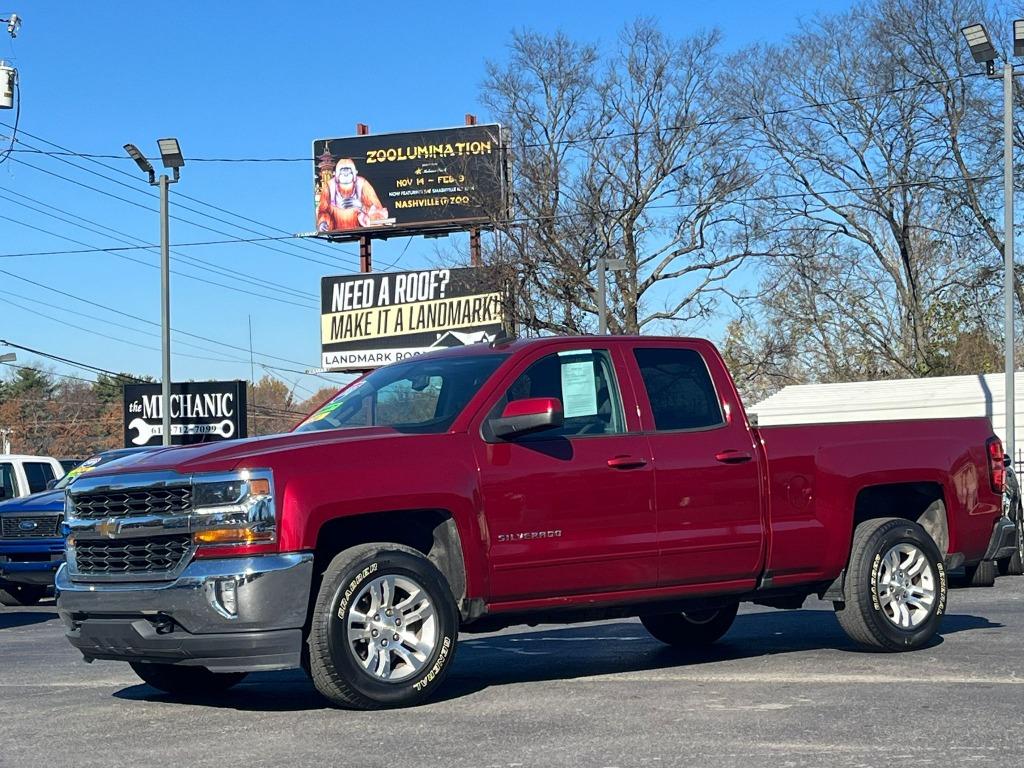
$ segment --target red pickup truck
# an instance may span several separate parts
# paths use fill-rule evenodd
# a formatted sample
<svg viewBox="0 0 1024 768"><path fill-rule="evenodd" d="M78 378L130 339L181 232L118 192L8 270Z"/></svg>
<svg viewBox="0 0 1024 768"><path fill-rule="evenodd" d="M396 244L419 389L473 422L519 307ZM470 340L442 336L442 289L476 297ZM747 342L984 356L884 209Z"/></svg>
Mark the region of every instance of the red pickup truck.
<svg viewBox="0 0 1024 768"><path fill-rule="evenodd" d="M947 600L947 569L985 565L1016 551L1016 528L1001 512L1004 450L984 418L757 428L748 418L721 358L710 342L694 339L639 337L575 337L537 339L445 350L381 368L350 384L288 434L148 452L83 476L69 488L66 513L67 562L57 575L58 607L70 640L88 659L125 659L146 682L168 692L193 695L228 688L250 671L304 666L319 691L337 705L358 708L410 705L432 694L451 665L459 634L518 624L637 616L658 640L685 647L711 643L727 632L742 601L795 609L811 594L834 601L840 622L853 639L869 648L896 651L921 648L937 633Z"/></svg>

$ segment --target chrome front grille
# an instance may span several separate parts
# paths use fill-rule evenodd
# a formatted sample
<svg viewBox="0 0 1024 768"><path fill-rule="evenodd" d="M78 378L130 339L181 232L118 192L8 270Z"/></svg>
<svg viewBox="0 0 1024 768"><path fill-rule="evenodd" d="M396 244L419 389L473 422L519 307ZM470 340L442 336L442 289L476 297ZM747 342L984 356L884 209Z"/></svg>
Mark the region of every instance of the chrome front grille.
<svg viewBox="0 0 1024 768"><path fill-rule="evenodd" d="M191 537L187 534L178 534L116 540L79 540L75 542L74 553L76 569L79 573L93 575L142 574L161 573L175 570L190 553Z"/></svg>
<svg viewBox="0 0 1024 768"><path fill-rule="evenodd" d="M2 521L2 538L11 539L55 538L60 536L60 524L63 516L57 515L45 515L43 516L3 516Z"/></svg>
<svg viewBox="0 0 1024 768"><path fill-rule="evenodd" d="M79 519L119 518L123 517L156 515L161 517L188 513L192 507L192 492L190 486L145 488L127 490L92 492L73 495L74 516Z"/></svg>

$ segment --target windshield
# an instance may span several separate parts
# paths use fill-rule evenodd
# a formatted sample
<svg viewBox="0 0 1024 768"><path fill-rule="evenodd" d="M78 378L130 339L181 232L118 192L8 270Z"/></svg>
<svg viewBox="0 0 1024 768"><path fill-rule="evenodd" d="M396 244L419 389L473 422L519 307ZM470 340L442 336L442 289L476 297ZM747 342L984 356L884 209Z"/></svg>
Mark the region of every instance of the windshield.
<svg viewBox="0 0 1024 768"><path fill-rule="evenodd" d="M426 355L407 362L390 365L373 372L357 383L341 392L298 426L294 431L306 431L373 426L389 426L404 432L438 433L446 431L481 386L508 355L490 354L467 357L432 358Z"/></svg>

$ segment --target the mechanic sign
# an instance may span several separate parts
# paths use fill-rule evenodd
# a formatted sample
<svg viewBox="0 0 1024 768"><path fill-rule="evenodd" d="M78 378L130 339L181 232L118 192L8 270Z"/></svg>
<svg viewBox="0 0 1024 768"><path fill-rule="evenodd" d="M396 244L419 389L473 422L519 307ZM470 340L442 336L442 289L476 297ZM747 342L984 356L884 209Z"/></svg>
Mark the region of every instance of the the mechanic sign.
<svg viewBox="0 0 1024 768"><path fill-rule="evenodd" d="M170 398L171 444L183 445L247 437L246 402L246 381L221 381L217 382L193 382L172 384ZM162 444L162 426L163 410L160 384L124 385L124 441L126 447Z"/></svg>

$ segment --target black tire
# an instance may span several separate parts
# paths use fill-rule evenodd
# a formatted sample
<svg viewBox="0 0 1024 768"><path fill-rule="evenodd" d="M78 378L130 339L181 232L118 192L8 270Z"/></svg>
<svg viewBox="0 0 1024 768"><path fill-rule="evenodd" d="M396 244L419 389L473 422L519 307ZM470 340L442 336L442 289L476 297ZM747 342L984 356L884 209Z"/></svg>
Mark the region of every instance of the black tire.
<svg viewBox="0 0 1024 768"><path fill-rule="evenodd" d="M0 590L0 604L11 607L22 606L31 606L36 604L45 597L47 588L43 585L25 584L17 584L6 582Z"/></svg>
<svg viewBox="0 0 1024 768"><path fill-rule="evenodd" d="M924 646L936 635L945 610L948 589L947 576L940 552L931 537L916 523L901 518L882 518L865 521L855 529L844 587L844 601L835 604L838 621L850 639L872 649L891 651L915 650ZM881 592L878 578L891 567L883 560L898 547L912 548L927 560L923 570L912 578L917 580L912 588L916 590L930 583L931 601L927 608L913 606L913 613L906 607L908 627L898 626L899 617L889 617L898 610ZM905 600L901 591L898 600Z"/></svg>
<svg viewBox="0 0 1024 768"><path fill-rule="evenodd" d="M216 695L224 692L240 682L248 675L244 672L230 673L215 673L205 667L176 665L169 664L132 662L130 666L143 681L152 687L172 695L191 698Z"/></svg>
<svg viewBox="0 0 1024 768"><path fill-rule="evenodd" d="M1005 558L997 561L1000 575L1024 575L1024 511L1018 505L1015 522L1017 530L1017 551L1009 558Z"/></svg>
<svg viewBox="0 0 1024 768"><path fill-rule="evenodd" d="M662 642L676 647L689 648L699 648L712 644L723 636L733 624L738 610L738 602L715 609L669 614L645 614L640 616L641 623L653 637Z"/></svg>
<svg viewBox="0 0 1024 768"><path fill-rule="evenodd" d="M992 587L995 583L997 572L997 566L996 561L982 561L975 565L965 567L965 580L968 587Z"/></svg>
<svg viewBox="0 0 1024 768"><path fill-rule="evenodd" d="M451 665L457 644L459 617L450 586L441 572L420 552L398 544L374 543L351 548L337 555L325 571L314 608L308 641L311 677L317 690L333 704L344 708L365 710L409 706L422 702L437 690ZM418 615L424 600L432 609L431 618L425 621L409 620L405 627L393 631L418 637L430 650L412 662L408 661L413 648L404 638L390 641L384 636L393 630L375 629L374 615L386 622L400 622L401 617ZM391 597L396 607L393 614L369 614L371 596L367 591L383 578L392 576ZM374 633L372 639L350 641L349 621L363 625L363 631ZM420 602L413 601L407 610L400 607L410 594L402 584L418 587L424 593ZM366 610L367 621L361 623L357 617ZM376 671L369 671L375 660L381 661ZM378 639L382 645L393 642L386 650L377 647Z"/></svg>

